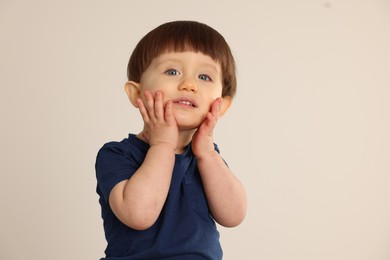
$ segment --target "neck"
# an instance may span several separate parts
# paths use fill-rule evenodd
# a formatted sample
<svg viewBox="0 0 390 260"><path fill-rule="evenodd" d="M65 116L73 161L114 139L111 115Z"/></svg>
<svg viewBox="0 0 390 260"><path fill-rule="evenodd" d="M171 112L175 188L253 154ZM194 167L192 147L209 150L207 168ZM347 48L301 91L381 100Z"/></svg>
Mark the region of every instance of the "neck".
<svg viewBox="0 0 390 260"><path fill-rule="evenodd" d="M176 150L175 151L176 154L180 154L184 152L187 146L191 141L193 136L196 131L196 129L191 129L193 130L183 130L179 131L179 138ZM137 137L147 143L149 143L148 138L148 134L146 130L144 128L144 130L140 132L137 136Z"/></svg>
<svg viewBox="0 0 390 260"><path fill-rule="evenodd" d="M196 129L191 130L179 131L179 139L177 147L175 151L176 154L180 154L184 152L187 146L191 141Z"/></svg>

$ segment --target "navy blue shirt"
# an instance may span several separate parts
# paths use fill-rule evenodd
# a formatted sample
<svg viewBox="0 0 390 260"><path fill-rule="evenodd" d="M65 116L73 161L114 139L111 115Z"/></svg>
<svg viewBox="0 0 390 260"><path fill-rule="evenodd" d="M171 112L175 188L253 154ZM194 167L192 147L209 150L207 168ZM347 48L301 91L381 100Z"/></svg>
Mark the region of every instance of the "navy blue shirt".
<svg viewBox="0 0 390 260"><path fill-rule="evenodd" d="M211 259L215 260L222 259L222 251L219 240L219 235L215 222L210 214L197 165L196 160L189 145L183 154L176 155L170 187L166 201L158 219L150 228L141 231L132 229L121 222L113 213L108 202L110 192L116 184L131 177L144 161L149 145L130 133L129 137L119 142L111 142L104 145L99 151L96 162L97 190L101 207L105 236L108 244L105 251L107 260L156 259L178 259L182 260Z"/></svg>

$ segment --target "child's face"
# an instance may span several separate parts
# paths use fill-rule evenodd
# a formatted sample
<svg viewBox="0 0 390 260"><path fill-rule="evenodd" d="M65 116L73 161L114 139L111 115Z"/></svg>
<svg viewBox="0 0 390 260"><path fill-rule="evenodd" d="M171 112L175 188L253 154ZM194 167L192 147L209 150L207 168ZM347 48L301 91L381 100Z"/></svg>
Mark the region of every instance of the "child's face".
<svg viewBox="0 0 390 260"><path fill-rule="evenodd" d="M164 94L164 105L169 100L173 100L173 111L180 130L196 129L204 119L209 111L211 103L222 94L222 76L220 64L215 62L212 58L199 52L197 53L188 51L186 52L173 52L165 53L155 58L143 74L140 81L140 89L142 93L146 90L150 91L154 94L157 90L161 90Z"/></svg>

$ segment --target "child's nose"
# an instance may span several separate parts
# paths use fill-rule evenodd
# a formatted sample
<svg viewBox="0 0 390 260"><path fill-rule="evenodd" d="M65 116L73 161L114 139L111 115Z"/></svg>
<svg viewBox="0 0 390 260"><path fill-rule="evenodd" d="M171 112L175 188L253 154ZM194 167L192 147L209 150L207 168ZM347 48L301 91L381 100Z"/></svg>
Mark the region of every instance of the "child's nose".
<svg viewBox="0 0 390 260"><path fill-rule="evenodd" d="M181 92L182 91L197 92L197 88L196 83L189 79L187 79L183 81L179 84L178 88Z"/></svg>

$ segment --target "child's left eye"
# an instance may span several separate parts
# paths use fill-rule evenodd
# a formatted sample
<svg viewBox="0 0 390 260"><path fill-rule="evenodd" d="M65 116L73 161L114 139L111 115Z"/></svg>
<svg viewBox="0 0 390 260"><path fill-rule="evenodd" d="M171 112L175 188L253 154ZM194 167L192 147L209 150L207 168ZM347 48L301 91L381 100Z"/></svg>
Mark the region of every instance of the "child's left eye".
<svg viewBox="0 0 390 260"><path fill-rule="evenodd" d="M211 81L212 80L209 76L205 74L201 74L200 76L199 74L199 79L207 81Z"/></svg>

